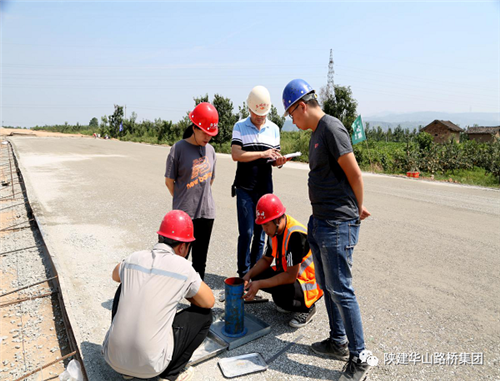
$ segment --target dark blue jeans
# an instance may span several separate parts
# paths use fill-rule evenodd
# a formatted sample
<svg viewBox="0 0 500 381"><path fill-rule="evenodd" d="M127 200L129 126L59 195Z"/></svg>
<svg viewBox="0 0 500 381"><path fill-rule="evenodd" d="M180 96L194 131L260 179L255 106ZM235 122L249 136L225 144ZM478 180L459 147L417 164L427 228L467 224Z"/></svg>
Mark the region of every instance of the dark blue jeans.
<svg viewBox="0 0 500 381"><path fill-rule="evenodd" d="M256 205L261 195L256 193L237 188L236 193L237 205L238 225L239 235L237 252L238 250L237 264L239 277L242 277L249 271L262 256L265 243L265 233L260 225L255 224L256 212Z"/></svg>
<svg viewBox="0 0 500 381"><path fill-rule="evenodd" d="M351 268L353 263L352 256L353 250L358 241L360 224L359 220L346 221L324 220L316 219L311 215L308 226L308 239L313 256L317 281L324 292L326 309L328 314L330 327L330 338L338 344L345 344L348 339L349 352L357 356L365 347L361 316L359 306L353 289Z"/></svg>

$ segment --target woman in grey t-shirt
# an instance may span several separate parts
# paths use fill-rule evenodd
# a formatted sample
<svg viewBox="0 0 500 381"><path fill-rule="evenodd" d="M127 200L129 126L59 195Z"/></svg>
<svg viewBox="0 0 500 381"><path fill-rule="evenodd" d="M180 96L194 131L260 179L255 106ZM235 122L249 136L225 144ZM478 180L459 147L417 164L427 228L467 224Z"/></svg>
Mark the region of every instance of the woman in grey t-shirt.
<svg viewBox="0 0 500 381"><path fill-rule="evenodd" d="M192 251L193 255L192 262L194 269L199 273L200 277L204 279L208 248L215 216L215 206L211 189L215 176L216 157L214 148L209 144L210 139L218 133L218 113L214 106L209 103L202 102L188 115L193 124L185 131L183 138L172 146L166 162L165 183L173 199L172 209L176 209L184 211L193 219L195 240L192 245Z"/></svg>

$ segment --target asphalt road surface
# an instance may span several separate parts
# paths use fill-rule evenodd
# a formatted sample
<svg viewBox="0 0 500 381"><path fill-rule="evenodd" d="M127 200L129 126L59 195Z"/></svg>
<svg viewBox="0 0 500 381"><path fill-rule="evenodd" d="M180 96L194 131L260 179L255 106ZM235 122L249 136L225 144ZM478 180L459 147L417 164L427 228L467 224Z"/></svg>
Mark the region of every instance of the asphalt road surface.
<svg viewBox="0 0 500 381"><path fill-rule="evenodd" d="M365 204L373 216L362 223L359 243L354 252L354 283L362 313L367 347L379 358L379 364L371 370L369 380L496 380L500 378L499 270L500 256L500 192L495 190L387 176L365 174ZM91 380L118 380L122 378L104 363L100 350L104 335L109 327L112 298L117 286L111 279L111 271L117 263L134 251L150 248L156 241L156 233L163 215L171 209L171 198L164 184L165 159L169 151L168 147L86 138L56 138L12 137L33 209L40 222L48 246L56 262L72 324ZM286 325L291 316L277 313L273 303L246 305L246 311L270 323L272 330L270 334L196 366L195 380L224 380L217 364L220 358L260 351L267 360L302 334L302 339L270 364L266 372L242 377L241 380L337 380L343 364L314 355L308 346L328 336L328 322L324 302L320 301L317 315L309 326L296 330ZM229 194L236 166L228 155L218 155L215 181L213 187L217 213L210 247L206 280L217 296L225 278L236 275L237 223L235 201ZM307 193L307 165L289 162L282 170L274 169L275 193L281 198L289 214L306 224L311 211ZM217 302L216 312L223 311L224 303Z"/></svg>

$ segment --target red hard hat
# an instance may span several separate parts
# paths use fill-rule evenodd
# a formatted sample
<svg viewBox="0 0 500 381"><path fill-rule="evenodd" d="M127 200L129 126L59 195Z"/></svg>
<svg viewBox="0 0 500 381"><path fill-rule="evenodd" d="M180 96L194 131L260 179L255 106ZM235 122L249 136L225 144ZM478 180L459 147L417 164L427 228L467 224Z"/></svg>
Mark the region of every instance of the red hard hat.
<svg viewBox="0 0 500 381"><path fill-rule="evenodd" d="M217 135L218 131L218 123L219 119L218 112L212 104L206 102L202 102L196 106L194 110L188 115L193 124L201 129L206 133L211 136Z"/></svg>
<svg viewBox="0 0 500 381"><path fill-rule="evenodd" d="M256 209L256 218L255 223L261 225L282 216L286 212L286 208L283 205L278 197L273 194L266 194L260 198L257 204Z"/></svg>
<svg viewBox="0 0 500 381"><path fill-rule="evenodd" d="M172 210L165 215L160 226L160 228L157 234L180 242L191 242L195 240L194 236L194 232L193 223L191 219L188 214L180 210Z"/></svg>

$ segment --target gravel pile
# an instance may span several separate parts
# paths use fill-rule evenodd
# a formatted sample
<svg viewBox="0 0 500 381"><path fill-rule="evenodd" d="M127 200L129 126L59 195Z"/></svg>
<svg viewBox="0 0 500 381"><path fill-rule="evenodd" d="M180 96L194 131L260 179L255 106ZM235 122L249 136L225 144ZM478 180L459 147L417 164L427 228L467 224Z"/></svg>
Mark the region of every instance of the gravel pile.
<svg viewBox="0 0 500 381"><path fill-rule="evenodd" d="M0 365L0 379L12 380L38 369L67 351L67 339L61 314L56 298L48 297L33 299L32 298L55 291L51 283L45 282L0 298L0 304L26 298L26 301L9 305L1 308L2 330L0 334L0 349L2 353L2 361ZM14 172L14 193L18 193L15 200L10 200L8 196L12 194L10 178L6 178L10 185L0 188L1 207L4 214L0 228L2 244L0 254L7 253L0 257L0 272L2 279L0 295L34 284L52 277L50 263L43 248L43 242L39 233L29 221L30 217L27 207L23 202L22 191L17 174ZM59 374L60 370L65 368L63 364L56 364L32 375L26 380L39 380L41 376L46 379Z"/></svg>

